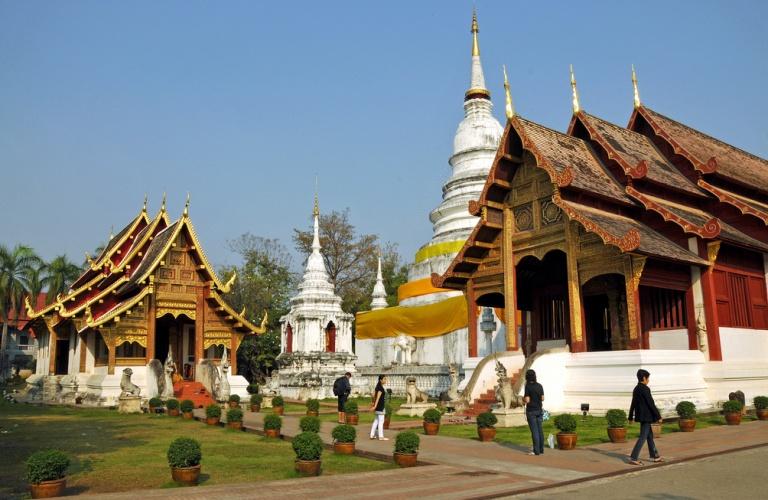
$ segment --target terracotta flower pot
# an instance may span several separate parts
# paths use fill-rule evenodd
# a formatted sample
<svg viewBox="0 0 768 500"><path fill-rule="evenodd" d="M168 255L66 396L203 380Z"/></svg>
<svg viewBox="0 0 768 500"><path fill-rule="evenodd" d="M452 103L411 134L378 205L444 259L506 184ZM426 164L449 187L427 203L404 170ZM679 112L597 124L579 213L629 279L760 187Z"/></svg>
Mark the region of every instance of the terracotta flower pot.
<svg viewBox="0 0 768 500"><path fill-rule="evenodd" d="M320 414L319 413L318 411L313 411L307 410L306 415L308 416L312 416L316 417Z"/></svg>
<svg viewBox="0 0 768 500"><path fill-rule="evenodd" d="M355 449L355 442L349 443L345 443L335 442L333 446L334 446L334 452L337 454L341 454L350 455L354 453Z"/></svg>
<svg viewBox="0 0 768 500"><path fill-rule="evenodd" d="M756 412L757 418L760 420L768 420L768 409L757 409Z"/></svg>
<svg viewBox="0 0 768 500"><path fill-rule="evenodd" d="M412 467L416 465L417 461L417 453L409 454L395 452L393 455L395 463L401 467Z"/></svg>
<svg viewBox="0 0 768 500"><path fill-rule="evenodd" d="M185 419L190 419L190 420L194 418L193 412L189 411L191 412L183 412L182 414L182 418Z"/></svg>
<svg viewBox="0 0 768 500"><path fill-rule="evenodd" d="M425 434L433 436L433 435L437 435L439 430L440 424L438 423L423 422L423 426Z"/></svg>
<svg viewBox="0 0 768 500"><path fill-rule="evenodd" d="M18 374L21 379L25 380L30 377L33 373L34 372L30 369L21 369L23 370L19 370Z"/></svg>
<svg viewBox="0 0 768 500"><path fill-rule="evenodd" d="M496 435L496 429L493 427L484 428L478 427L477 432L478 430L478 435L481 442L492 442Z"/></svg>
<svg viewBox="0 0 768 500"><path fill-rule="evenodd" d="M625 443L626 439L627 429L624 427L613 428L609 427L607 430L609 438L612 443Z"/></svg>
<svg viewBox="0 0 768 500"><path fill-rule="evenodd" d="M172 477L174 482L190 485L194 485L198 484L199 474L200 476L201 465L199 464L195 466L179 468L171 467Z"/></svg>
<svg viewBox="0 0 768 500"><path fill-rule="evenodd" d="M234 430L242 430L243 426L243 425L242 421L238 421L234 422L227 422L227 428Z"/></svg>
<svg viewBox="0 0 768 500"><path fill-rule="evenodd" d="M154 414L159 413L160 407L149 406L149 412L150 414Z"/></svg>
<svg viewBox="0 0 768 500"><path fill-rule="evenodd" d="M295 460L295 470L303 476L316 476L320 475L321 469L321 460L307 461L299 460Z"/></svg>
<svg viewBox="0 0 768 500"><path fill-rule="evenodd" d="M238 403L240 402L228 401L228 407L231 409L239 408L240 404Z"/></svg>
<svg viewBox="0 0 768 500"><path fill-rule="evenodd" d="M250 411L253 412L260 412L261 408L261 405L259 404L251 404L250 407Z"/></svg>
<svg viewBox="0 0 768 500"><path fill-rule="evenodd" d="M693 432L696 426L696 419L679 419L678 424L679 422L679 427L682 432Z"/></svg>
<svg viewBox="0 0 768 500"><path fill-rule="evenodd" d="M741 417L742 419L741 413L736 412L732 413L724 413L725 419L728 425L739 425L741 422Z"/></svg>
<svg viewBox="0 0 768 500"><path fill-rule="evenodd" d="M347 414L345 418L347 424L352 425L357 425L359 420L359 415L355 415Z"/></svg>
<svg viewBox="0 0 768 500"><path fill-rule="evenodd" d="M660 423L652 423L651 426L654 439L657 439L661 437L662 433L662 424Z"/></svg>
<svg viewBox="0 0 768 500"><path fill-rule="evenodd" d="M273 409L273 413L277 414L278 415L283 415L284 411L284 406L274 406Z"/></svg>
<svg viewBox="0 0 768 500"><path fill-rule="evenodd" d="M385 417L383 425L383 428L388 430L390 426L390 417Z"/></svg>
<svg viewBox="0 0 768 500"><path fill-rule="evenodd" d="M220 420L220 417L207 417L206 420L207 425L218 425Z"/></svg>
<svg viewBox="0 0 768 500"><path fill-rule="evenodd" d="M565 433L559 432L556 436L559 449L564 450L571 450L575 448L577 441L577 433Z"/></svg>
<svg viewBox="0 0 768 500"><path fill-rule="evenodd" d="M265 429L264 432L266 437L273 438L279 438L280 436L280 429Z"/></svg>
<svg viewBox="0 0 768 500"><path fill-rule="evenodd" d="M66 487L66 477L56 480L39 482L39 484L29 484L32 498L49 498L62 496Z"/></svg>
<svg viewBox="0 0 768 500"><path fill-rule="evenodd" d="M180 410L178 409L169 409L168 411L168 415L176 417L180 415Z"/></svg>

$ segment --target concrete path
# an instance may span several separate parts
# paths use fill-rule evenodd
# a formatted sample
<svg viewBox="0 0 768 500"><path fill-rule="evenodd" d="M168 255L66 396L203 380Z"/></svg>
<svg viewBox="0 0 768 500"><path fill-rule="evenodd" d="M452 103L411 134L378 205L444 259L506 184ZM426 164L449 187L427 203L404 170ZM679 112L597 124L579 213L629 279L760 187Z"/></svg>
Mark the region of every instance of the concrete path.
<svg viewBox="0 0 768 500"><path fill-rule="evenodd" d="M256 498L278 496L285 498L442 498L492 498L523 493L549 487L567 485L590 480L637 472L640 468L626 464L625 459L634 443L616 444L608 443L565 451L546 449L543 456L527 456L527 447L511 446L468 439L422 435L419 456L421 467L348 475L325 476L247 484L190 488L181 491L168 489L100 495L104 498L203 498L224 495L229 498ZM718 426L687 433L666 434L656 442L667 463L646 465L644 470L741 449L768 446L768 422L755 421L736 426ZM358 432L357 453L391 460L395 431L386 432L391 441L368 440L369 425L357 425ZM264 413L255 414L247 412L243 423L248 430L261 433ZM299 417L284 416L282 434L288 438L297 434ZM320 435L328 445L332 442L330 433L335 423L323 423Z"/></svg>

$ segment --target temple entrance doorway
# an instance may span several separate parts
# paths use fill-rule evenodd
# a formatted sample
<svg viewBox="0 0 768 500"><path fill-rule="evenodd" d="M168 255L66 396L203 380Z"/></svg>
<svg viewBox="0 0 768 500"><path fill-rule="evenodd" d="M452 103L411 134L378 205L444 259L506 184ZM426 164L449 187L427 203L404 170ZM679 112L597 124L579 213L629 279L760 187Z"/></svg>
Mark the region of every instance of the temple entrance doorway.
<svg viewBox="0 0 768 500"><path fill-rule="evenodd" d="M155 353L154 358L164 363L170 349L177 368L177 374L185 379L194 379L195 353L195 322L184 315L175 317L169 313L157 319L155 333Z"/></svg>
<svg viewBox="0 0 768 500"><path fill-rule="evenodd" d="M619 350L624 348L626 334L625 306L624 276L616 274L607 274L590 279L582 287L585 332L588 351L604 351Z"/></svg>
<svg viewBox="0 0 768 500"><path fill-rule="evenodd" d="M69 367L69 354L70 342L69 338L56 340L55 355L55 375L67 375Z"/></svg>
<svg viewBox="0 0 768 500"><path fill-rule="evenodd" d="M328 323L328 324L325 330L325 352L335 352L336 332L336 326L332 321Z"/></svg>
<svg viewBox="0 0 768 500"><path fill-rule="evenodd" d="M588 351L611 351L610 315L607 294L596 295L584 297L583 305L584 305L587 346Z"/></svg>
<svg viewBox="0 0 768 500"><path fill-rule="evenodd" d="M530 329L527 321L523 331L522 346L525 354L528 355L544 348L565 346L570 336L569 305L567 286L566 254L559 250L552 250L546 254L542 260L529 256L524 257L516 267L517 299L518 310L524 311L524 317L530 318Z"/></svg>

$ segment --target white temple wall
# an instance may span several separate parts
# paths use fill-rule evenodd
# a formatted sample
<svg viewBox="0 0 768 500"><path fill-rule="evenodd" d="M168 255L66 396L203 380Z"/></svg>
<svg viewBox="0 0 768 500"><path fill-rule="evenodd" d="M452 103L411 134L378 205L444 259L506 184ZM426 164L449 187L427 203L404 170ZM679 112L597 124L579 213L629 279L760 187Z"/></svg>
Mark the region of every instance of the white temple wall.
<svg viewBox="0 0 768 500"><path fill-rule="evenodd" d="M733 360L768 360L768 330L763 330L742 328L720 327L719 330L722 356L724 361Z"/></svg>
<svg viewBox="0 0 768 500"><path fill-rule="evenodd" d="M47 375L49 370L50 358L50 334L46 333L37 334L38 345L37 356L37 361L35 373L37 375Z"/></svg>
<svg viewBox="0 0 768 500"><path fill-rule="evenodd" d="M681 329L667 330L651 330L649 333L649 343L650 349L659 350L686 350L689 348L688 341L688 332L686 328Z"/></svg>
<svg viewBox="0 0 768 500"><path fill-rule="evenodd" d="M77 375L79 372L80 346L80 342L78 342L77 334L73 329L69 337L68 371L67 373L70 375Z"/></svg>

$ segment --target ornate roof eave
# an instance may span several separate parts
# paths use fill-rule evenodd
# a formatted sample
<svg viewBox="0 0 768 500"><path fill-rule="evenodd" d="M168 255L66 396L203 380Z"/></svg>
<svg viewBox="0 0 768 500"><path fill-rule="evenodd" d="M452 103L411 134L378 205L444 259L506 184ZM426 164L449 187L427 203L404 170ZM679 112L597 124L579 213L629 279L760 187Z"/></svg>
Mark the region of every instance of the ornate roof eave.
<svg viewBox="0 0 768 500"><path fill-rule="evenodd" d="M706 239L712 239L720 235L722 229L718 218L713 217L702 226L698 225L679 216L673 213L660 204L631 186L627 186L626 189L627 194L640 202L646 209L658 213L665 221L672 222L679 226L685 233L699 236Z"/></svg>
<svg viewBox="0 0 768 500"><path fill-rule="evenodd" d="M768 212L760 211L731 194L701 179L699 179L697 183L699 186L716 196L720 202L728 204L736 208L744 215L750 215L761 220L764 225L768 225Z"/></svg>
<svg viewBox="0 0 768 500"><path fill-rule="evenodd" d="M68 311L65 307L65 301L60 302L61 308L57 311L62 318L69 318L75 316L103 298L111 293L124 283L128 281L128 277L124 275L119 278L98 294L77 306L73 309Z"/></svg>
<svg viewBox="0 0 768 500"><path fill-rule="evenodd" d="M232 278L225 284L221 282L214 269L211 265L200 243L199 239L192 223L188 215L184 214L182 217L183 225L186 226L194 247L194 250L205 267L205 269L216 288L223 293L229 293L234 280Z"/></svg>
<svg viewBox="0 0 768 500"><path fill-rule="evenodd" d="M209 295L208 299L213 300L230 316L235 324L241 324L240 328L249 330L252 334L262 334L266 332L266 323L268 319L268 313L265 309L264 315L262 319L261 324L257 326L246 319L244 315L234 310L221 296L217 291L212 290Z"/></svg>
<svg viewBox="0 0 768 500"><path fill-rule="evenodd" d="M173 245L180 232L184 225L183 223L179 223L173 230L172 236L168 240L162 250L156 255L154 260L144 273L140 276L132 277L132 280L139 283L145 282L165 257L168 251ZM164 231L169 229L172 226L168 226Z"/></svg>
<svg viewBox="0 0 768 500"><path fill-rule="evenodd" d="M112 309L106 312L97 318L93 317L90 310L90 306L85 308L86 323L86 328L96 328L112 320L119 322L119 316L126 312L133 307L149 294L153 293L152 287L144 287L137 295L126 301L119 303ZM83 328L78 332L82 332L85 328Z"/></svg>

